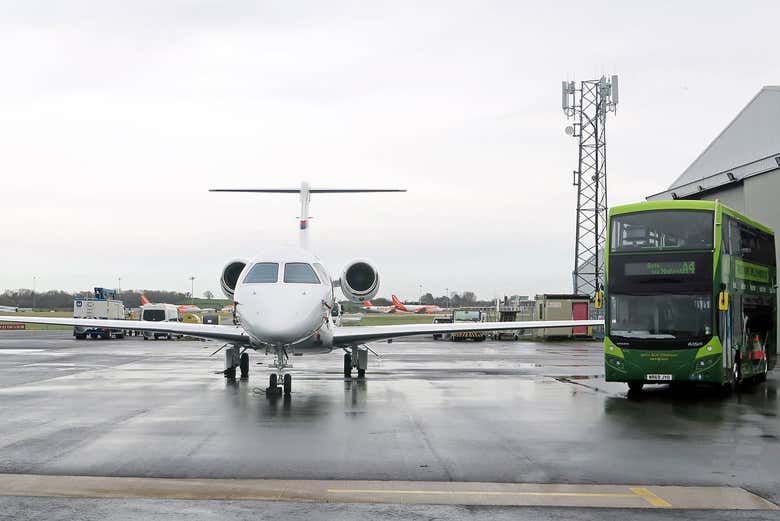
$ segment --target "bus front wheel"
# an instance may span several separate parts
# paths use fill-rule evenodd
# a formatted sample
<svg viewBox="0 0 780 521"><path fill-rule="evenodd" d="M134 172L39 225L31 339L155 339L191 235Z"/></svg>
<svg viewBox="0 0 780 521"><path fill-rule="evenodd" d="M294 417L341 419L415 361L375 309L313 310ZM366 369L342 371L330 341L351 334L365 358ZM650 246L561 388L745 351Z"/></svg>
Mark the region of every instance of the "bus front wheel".
<svg viewBox="0 0 780 521"><path fill-rule="evenodd" d="M628 382L629 392L641 392L644 384L641 382Z"/></svg>

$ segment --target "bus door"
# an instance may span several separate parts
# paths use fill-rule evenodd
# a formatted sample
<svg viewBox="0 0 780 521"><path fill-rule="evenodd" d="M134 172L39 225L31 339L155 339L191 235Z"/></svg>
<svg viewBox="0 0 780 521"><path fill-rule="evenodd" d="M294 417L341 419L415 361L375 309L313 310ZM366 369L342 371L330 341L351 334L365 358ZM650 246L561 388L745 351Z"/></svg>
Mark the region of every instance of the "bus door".
<svg viewBox="0 0 780 521"><path fill-rule="evenodd" d="M730 311L726 310L727 311L719 311L720 332L720 336L723 352L723 368L730 368L732 363L732 357L733 359L731 348L732 344L731 339L731 322Z"/></svg>

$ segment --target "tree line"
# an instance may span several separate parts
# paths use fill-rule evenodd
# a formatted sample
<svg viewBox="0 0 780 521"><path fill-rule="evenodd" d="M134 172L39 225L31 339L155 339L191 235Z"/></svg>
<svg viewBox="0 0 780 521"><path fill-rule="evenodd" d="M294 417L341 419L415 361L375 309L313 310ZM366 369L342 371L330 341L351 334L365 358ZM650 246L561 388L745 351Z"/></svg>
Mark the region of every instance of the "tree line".
<svg viewBox="0 0 780 521"><path fill-rule="evenodd" d="M34 292L29 289L18 289L14 290L7 290L0 295L0 306L4 306L50 310L72 310L74 298L90 298L95 296L92 291L69 292L58 290L52 290L44 292ZM193 302L189 292L183 292L156 290L122 290L117 297L127 307L139 307L141 303L141 294L143 293L149 301L156 303L187 304ZM209 295L203 294L208 300L213 298L212 292L205 292ZM198 298L196 303L200 304Z"/></svg>
<svg viewBox="0 0 780 521"><path fill-rule="evenodd" d="M58 290L51 290L44 292L34 292L29 289L7 290L0 295L0 306L5 306L51 310L72 310L74 298L89 298L94 296L92 291L69 292ZM122 290L117 297L127 307L140 307L142 292L149 301L155 303L186 304L194 302L189 292L182 292L158 290ZM495 305L493 300L479 300L474 292L470 291L435 297L429 292L421 296L420 303L428 305L437 305L443 308L450 307L485 307ZM391 299L380 297L371 300L374 305L385 306L393 304ZM209 290L202 296L208 301L214 299L214 295ZM205 303L196 298L196 303L200 305ZM226 300L222 304L230 302L224 298L218 300Z"/></svg>

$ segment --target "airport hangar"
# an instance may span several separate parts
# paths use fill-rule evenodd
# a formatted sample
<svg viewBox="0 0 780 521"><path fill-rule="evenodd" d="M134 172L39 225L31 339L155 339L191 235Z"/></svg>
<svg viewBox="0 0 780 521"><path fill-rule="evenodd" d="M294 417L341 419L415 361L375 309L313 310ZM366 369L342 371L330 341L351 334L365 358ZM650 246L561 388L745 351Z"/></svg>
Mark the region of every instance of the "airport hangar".
<svg viewBox="0 0 780 521"><path fill-rule="evenodd" d="M780 194L780 86L765 86L676 180L664 191L647 197L648 201L678 199L717 200L773 228L776 233L780 232L780 206L777 201Z"/></svg>
<svg viewBox="0 0 780 521"><path fill-rule="evenodd" d="M676 199L717 200L772 228L775 232L775 250L777 256L780 249L778 242L780 235L780 200L780 86L764 86L679 177L665 191L646 197L650 201ZM778 324L780 324L780 307L778 307Z"/></svg>

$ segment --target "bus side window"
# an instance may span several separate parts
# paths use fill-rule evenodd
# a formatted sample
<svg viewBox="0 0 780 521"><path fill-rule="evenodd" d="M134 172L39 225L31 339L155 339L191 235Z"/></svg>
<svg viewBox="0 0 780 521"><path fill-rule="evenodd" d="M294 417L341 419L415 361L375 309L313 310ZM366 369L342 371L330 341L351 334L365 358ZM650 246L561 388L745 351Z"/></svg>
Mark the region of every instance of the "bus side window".
<svg viewBox="0 0 780 521"><path fill-rule="evenodd" d="M738 257L742 257L741 249L741 245L740 230L737 222L732 219L729 219L729 253Z"/></svg>

